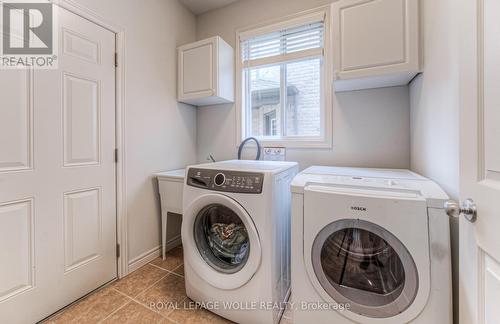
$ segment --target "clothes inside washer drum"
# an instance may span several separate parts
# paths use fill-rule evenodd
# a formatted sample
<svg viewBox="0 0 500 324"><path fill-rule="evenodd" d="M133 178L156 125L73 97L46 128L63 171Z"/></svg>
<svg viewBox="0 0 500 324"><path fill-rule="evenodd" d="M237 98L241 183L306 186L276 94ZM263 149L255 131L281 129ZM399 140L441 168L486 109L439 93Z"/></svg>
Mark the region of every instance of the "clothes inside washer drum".
<svg viewBox="0 0 500 324"><path fill-rule="evenodd" d="M244 226L233 223L228 224L220 223L213 223L208 234L208 242L215 256L232 264L240 264L245 257L248 251L249 245L247 232Z"/></svg>

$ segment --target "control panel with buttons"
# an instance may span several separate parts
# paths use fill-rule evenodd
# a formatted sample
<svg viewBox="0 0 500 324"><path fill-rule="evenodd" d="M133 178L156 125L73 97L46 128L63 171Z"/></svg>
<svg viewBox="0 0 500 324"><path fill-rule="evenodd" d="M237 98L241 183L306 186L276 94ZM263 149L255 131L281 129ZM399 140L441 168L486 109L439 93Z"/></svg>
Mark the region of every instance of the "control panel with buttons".
<svg viewBox="0 0 500 324"><path fill-rule="evenodd" d="M188 171L187 180L187 184L195 187L224 192L245 193L262 193L264 175L260 173L248 172L215 170L191 168Z"/></svg>

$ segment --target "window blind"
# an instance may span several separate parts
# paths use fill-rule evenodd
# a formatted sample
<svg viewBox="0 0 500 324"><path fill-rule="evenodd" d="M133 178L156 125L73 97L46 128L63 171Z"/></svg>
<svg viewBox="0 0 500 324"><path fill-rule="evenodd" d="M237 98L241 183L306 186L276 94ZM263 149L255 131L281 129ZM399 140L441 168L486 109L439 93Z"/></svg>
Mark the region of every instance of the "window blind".
<svg viewBox="0 0 500 324"><path fill-rule="evenodd" d="M303 25L290 28L285 28L274 32L247 38L241 41L241 53L244 66L250 66L282 61L290 59L322 54L324 39L324 21L317 21Z"/></svg>

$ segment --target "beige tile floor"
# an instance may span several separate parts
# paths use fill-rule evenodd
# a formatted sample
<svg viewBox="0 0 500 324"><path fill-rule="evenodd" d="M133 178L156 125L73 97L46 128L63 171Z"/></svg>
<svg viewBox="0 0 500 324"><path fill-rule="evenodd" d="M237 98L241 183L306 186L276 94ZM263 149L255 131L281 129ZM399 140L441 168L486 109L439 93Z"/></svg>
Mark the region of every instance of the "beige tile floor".
<svg viewBox="0 0 500 324"><path fill-rule="evenodd" d="M65 323L91 324L98 323L140 324L161 323L194 324L202 323L213 324L232 323L204 309L192 309L189 299L186 295L184 283L183 252L180 246L167 253L166 261L158 258L147 264L123 279L115 282L97 291L49 318L44 323L56 324ZM281 324L293 324L288 312L284 314Z"/></svg>

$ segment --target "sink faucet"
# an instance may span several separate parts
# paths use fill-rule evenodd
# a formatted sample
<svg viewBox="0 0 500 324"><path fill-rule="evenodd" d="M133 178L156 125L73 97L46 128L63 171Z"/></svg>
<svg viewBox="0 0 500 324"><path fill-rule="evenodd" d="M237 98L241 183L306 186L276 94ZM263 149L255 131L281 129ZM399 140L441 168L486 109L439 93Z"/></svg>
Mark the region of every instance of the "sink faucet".
<svg viewBox="0 0 500 324"><path fill-rule="evenodd" d="M216 161L212 155L213 154L209 154L206 159L208 161L212 161L214 164Z"/></svg>

